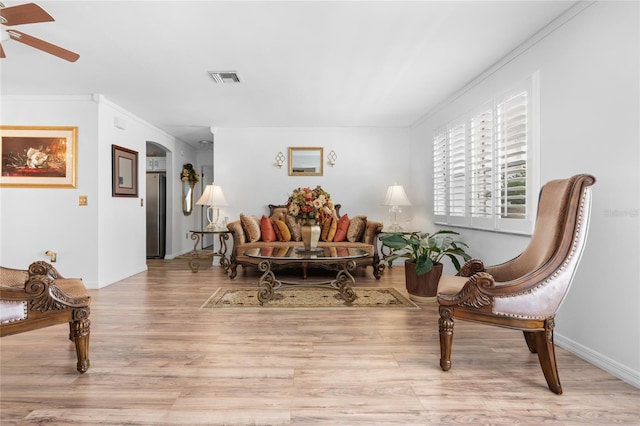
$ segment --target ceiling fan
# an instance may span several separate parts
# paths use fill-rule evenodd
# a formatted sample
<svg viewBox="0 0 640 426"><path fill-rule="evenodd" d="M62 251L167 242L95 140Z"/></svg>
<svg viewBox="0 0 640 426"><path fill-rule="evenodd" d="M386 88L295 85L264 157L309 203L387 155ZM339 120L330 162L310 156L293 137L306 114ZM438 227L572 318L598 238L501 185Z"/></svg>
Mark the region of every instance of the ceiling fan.
<svg viewBox="0 0 640 426"><path fill-rule="evenodd" d="M54 18L39 6L34 3L30 3L16 6L6 7L0 1L0 24L2 35L2 42L11 39L17 41L68 61L74 62L79 58L78 54L37 38L13 29L7 28L16 25L55 21ZM7 58L1 43L0 44L0 58Z"/></svg>

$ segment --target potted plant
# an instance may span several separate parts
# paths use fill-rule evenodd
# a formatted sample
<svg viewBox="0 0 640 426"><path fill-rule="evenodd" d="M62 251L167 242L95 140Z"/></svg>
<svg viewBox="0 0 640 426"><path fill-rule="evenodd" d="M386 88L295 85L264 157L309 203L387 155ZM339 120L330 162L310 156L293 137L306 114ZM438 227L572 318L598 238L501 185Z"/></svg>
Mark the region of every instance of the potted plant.
<svg viewBox="0 0 640 426"><path fill-rule="evenodd" d="M392 250L391 255L385 259L391 262L398 258L405 258L405 274L407 290L410 295L418 299L422 297L436 297L438 283L442 274L443 265L441 261L445 256L449 258L456 269L460 269L459 257L466 261L472 258L463 250L469 246L455 237L460 233L448 230L441 230L432 234L426 233L413 233L409 234L397 233L386 234L380 237L382 244Z"/></svg>

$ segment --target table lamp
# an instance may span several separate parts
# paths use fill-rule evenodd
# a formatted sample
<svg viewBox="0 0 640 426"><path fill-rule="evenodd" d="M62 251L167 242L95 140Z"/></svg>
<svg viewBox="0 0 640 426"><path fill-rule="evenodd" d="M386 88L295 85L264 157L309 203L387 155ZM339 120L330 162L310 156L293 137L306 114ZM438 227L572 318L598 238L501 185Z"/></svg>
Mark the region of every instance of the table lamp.
<svg viewBox="0 0 640 426"><path fill-rule="evenodd" d="M207 218L209 223L206 227L207 230L215 230L219 228L217 224L219 217L219 206L224 206L228 205L225 198L221 187L212 183L211 185L206 185L204 192L196 204L199 205L207 205Z"/></svg>
<svg viewBox="0 0 640 426"><path fill-rule="evenodd" d="M389 210L389 214L392 219L392 224L388 230L388 232L402 232L402 227L398 223L397 215L402 212L400 206L410 206L411 202L408 198L402 185L398 185L394 183L395 185L389 186L384 200L383 205L390 206Z"/></svg>

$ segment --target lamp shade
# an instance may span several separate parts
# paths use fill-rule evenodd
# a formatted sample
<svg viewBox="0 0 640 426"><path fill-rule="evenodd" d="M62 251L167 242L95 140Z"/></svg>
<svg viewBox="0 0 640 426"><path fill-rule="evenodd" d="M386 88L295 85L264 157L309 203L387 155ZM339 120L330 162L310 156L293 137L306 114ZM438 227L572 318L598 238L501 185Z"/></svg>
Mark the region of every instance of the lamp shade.
<svg viewBox="0 0 640 426"><path fill-rule="evenodd" d="M408 206L412 205L406 194L406 193L402 185L395 185L389 186L384 200L383 205L390 206Z"/></svg>
<svg viewBox="0 0 640 426"><path fill-rule="evenodd" d="M228 205L225 198L222 190L220 186L213 184L209 185L206 185L205 189L201 197L196 203L197 205L218 206L224 206Z"/></svg>

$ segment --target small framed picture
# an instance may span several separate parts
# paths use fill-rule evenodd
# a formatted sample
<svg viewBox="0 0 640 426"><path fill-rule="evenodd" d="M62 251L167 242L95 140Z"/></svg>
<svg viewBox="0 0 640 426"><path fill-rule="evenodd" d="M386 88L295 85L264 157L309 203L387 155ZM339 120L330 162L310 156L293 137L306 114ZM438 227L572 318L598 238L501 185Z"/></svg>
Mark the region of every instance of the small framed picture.
<svg viewBox="0 0 640 426"><path fill-rule="evenodd" d="M112 196L117 197L138 197L138 152L122 147L116 145L112 145L112 174L113 178L112 191Z"/></svg>
<svg viewBox="0 0 640 426"><path fill-rule="evenodd" d="M25 126L0 126L0 152L1 158L0 187L25 187L76 188L77 182L77 127Z"/></svg>
<svg viewBox="0 0 640 426"><path fill-rule="evenodd" d="M289 147L289 176L323 176L323 147Z"/></svg>

